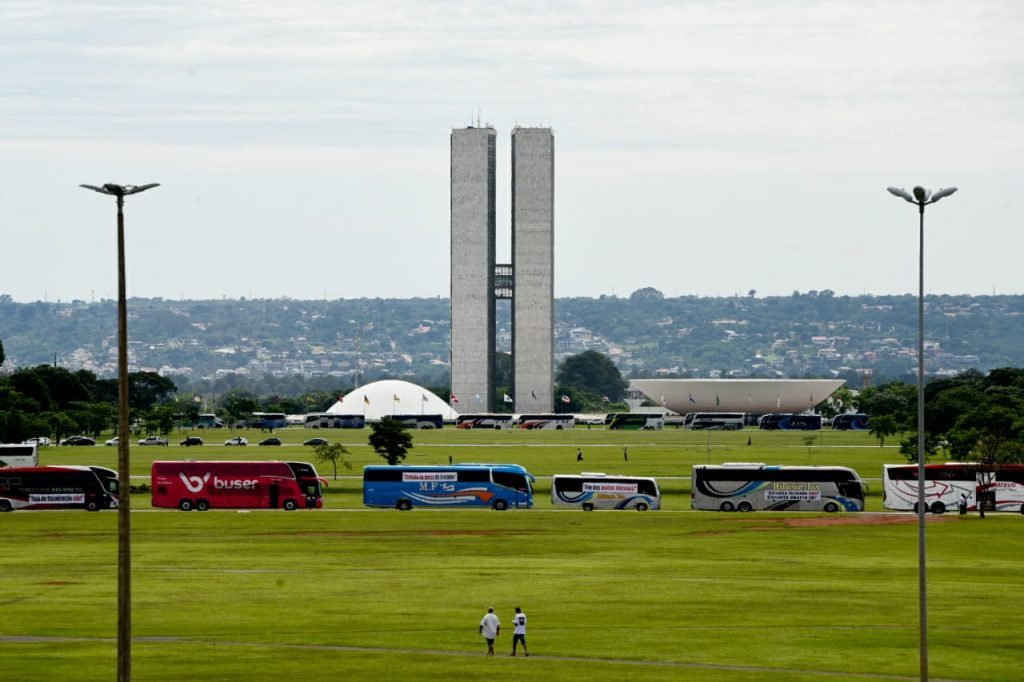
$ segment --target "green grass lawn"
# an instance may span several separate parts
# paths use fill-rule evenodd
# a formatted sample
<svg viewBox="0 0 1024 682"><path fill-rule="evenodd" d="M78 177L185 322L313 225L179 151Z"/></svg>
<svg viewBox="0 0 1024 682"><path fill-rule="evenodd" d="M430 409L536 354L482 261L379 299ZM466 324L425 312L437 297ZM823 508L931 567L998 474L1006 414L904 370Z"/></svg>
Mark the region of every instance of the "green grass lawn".
<svg viewBox="0 0 1024 682"><path fill-rule="evenodd" d="M182 512L148 510L148 496L133 496L134 679L142 680L359 680L422 679L763 680L866 679L874 674L917 679L917 528L914 516L883 525L864 515L690 513L686 478L662 480L667 512L552 511L543 478L539 482L537 509L500 513L487 510L362 510L358 478L333 482L324 511ZM110 680L116 668L116 513L20 512L3 515L0 668L10 680ZM588 470L685 477L693 463L732 461L850 464L866 477L879 477L882 463L901 461L894 448L881 449L864 434L823 433L809 453L799 435L757 432L701 434L673 430L657 433L612 433L597 429L566 432L467 432L417 432L409 462L518 461L540 476ZM987 517L932 517L928 526L931 673L934 679L1020 680L1019 633L1024 627L1024 518L1016 514L991 514ZM153 458L312 458L300 443L310 431L281 430L288 445L277 448L133 448L133 473L144 477ZM511 629L503 630L496 659L487 659L476 626L489 605L508 627L515 605L528 613L531 659L510 659ZM43 463L115 464L113 448L45 449ZM364 432L329 432L350 446L356 468L379 459L365 445ZM586 453L583 468L574 461L577 445Z"/></svg>

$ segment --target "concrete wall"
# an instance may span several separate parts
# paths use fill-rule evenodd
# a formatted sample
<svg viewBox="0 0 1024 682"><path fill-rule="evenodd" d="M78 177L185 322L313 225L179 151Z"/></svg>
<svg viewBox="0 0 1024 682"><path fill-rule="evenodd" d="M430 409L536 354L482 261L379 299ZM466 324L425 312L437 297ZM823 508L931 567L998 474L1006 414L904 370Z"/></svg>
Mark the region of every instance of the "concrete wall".
<svg viewBox="0 0 1024 682"><path fill-rule="evenodd" d="M554 325L553 269L554 265L554 138L549 128L516 128L512 134L512 246L514 281L512 312L513 338L513 394L516 412L551 412L553 407L554 369L553 365L554 349L553 331Z"/></svg>
<svg viewBox="0 0 1024 682"><path fill-rule="evenodd" d="M460 413L492 411L495 337L495 306L493 295L495 256L495 158L496 134L493 128L452 129L451 139L451 390L460 402L453 407Z"/></svg>

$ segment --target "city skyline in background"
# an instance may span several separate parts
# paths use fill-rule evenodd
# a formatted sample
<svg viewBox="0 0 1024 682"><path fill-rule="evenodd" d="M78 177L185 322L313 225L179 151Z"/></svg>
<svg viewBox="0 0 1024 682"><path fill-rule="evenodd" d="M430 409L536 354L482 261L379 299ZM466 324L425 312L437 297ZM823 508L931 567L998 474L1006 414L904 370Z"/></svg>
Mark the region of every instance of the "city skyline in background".
<svg viewBox="0 0 1024 682"><path fill-rule="evenodd" d="M915 1L891 5L845 2L689 3L564 3L556 7L396 1L369 8L329 2L246 3L174 1L156 7L116 1L100 6L45 0L0 5L0 234L4 255L0 292L18 301L111 299L116 293L113 202L79 188L79 184L161 182L161 187L126 201L129 296L176 298L400 298L449 295L449 130L472 124L492 124L503 139L517 126L551 127L559 142L555 205L555 298L628 294L648 286L674 296L780 295L826 288L842 294L899 294L916 291L917 217L915 209L885 192L886 186L959 186L958 194L927 210L926 289L929 293L1012 294L1024 291L1016 255L1024 249L1024 207L1015 200L1024 181L1023 9L1008 0L969 5ZM511 205L500 193L496 208L498 262L511 260ZM496 186L510 186L510 150L498 146Z"/></svg>

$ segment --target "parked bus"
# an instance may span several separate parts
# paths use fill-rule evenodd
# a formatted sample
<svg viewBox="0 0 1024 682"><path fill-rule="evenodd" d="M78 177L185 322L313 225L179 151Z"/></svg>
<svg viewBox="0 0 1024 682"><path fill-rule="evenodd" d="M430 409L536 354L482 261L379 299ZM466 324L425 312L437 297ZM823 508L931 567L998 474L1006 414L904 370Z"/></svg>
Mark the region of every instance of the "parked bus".
<svg viewBox="0 0 1024 682"><path fill-rule="evenodd" d="M1007 464L994 467L973 463L940 463L925 465L925 502L928 511L938 514L957 507L961 494L966 496L969 510L976 510L981 503L985 510L1019 512L1024 514L1024 464ZM883 465L883 483L884 507L898 511L918 511L918 464L904 464L900 465Z"/></svg>
<svg viewBox="0 0 1024 682"><path fill-rule="evenodd" d="M745 413L717 412L712 412L710 413L694 413L688 424L689 428L696 430L739 430L744 428L745 422Z"/></svg>
<svg viewBox="0 0 1024 682"><path fill-rule="evenodd" d="M321 484L326 485L311 464L299 462L263 461L154 461L151 469L152 507L178 508L183 511L197 510L204 511L213 508L263 508L293 510L301 506L308 508L322 508L322 495Z"/></svg>
<svg viewBox="0 0 1024 682"><path fill-rule="evenodd" d="M652 478L617 476L608 476L602 473L584 473L580 475L556 475L552 477L551 497L553 505L579 507L586 511L597 509L634 509L641 511L660 509L661 496L656 480Z"/></svg>
<svg viewBox="0 0 1024 682"><path fill-rule="evenodd" d="M758 427L763 430L820 430L822 426L822 419L820 415L800 414L765 414L758 421Z"/></svg>
<svg viewBox="0 0 1024 682"><path fill-rule="evenodd" d="M28 443L24 444L0 444L0 468L13 467L34 467L38 466L38 452L36 443Z"/></svg>
<svg viewBox="0 0 1024 682"><path fill-rule="evenodd" d="M833 418L831 425L832 429L837 430L869 430L869 415L862 413L850 413L838 415Z"/></svg>
<svg viewBox="0 0 1024 682"><path fill-rule="evenodd" d="M522 429L537 430L555 430L572 429L575 425L575 416L571 414L523 414L518 419L518 426Z"/></svg>
<svg viewBox="0 0 1024 682"><path fill-rule="evenodd" d="M663 430L665 423L665 419L663 415L655 413L611 413L605 416L605 427L611 430Z"/></svg>
<svg viewBox="0 0 1024 682"><path fill-rule="evenodd" d="M199 414L195 423L195 428L201 429L210 428L222 428L224 425L223 421L218 418L215 414L210 413L208 414Z"/></svg>
<svg viewBox="0 0 1024 682"><path fill-rule="evenodd" d="M287 415L284 413L253 412L250 422L251 428L269 429L284 428L287 426Z"/></svg>
<svg viewBox="0 0 1024 682"><path fill-rule="evenodd" d="M457 417L456 424L456 428L463 429L475 429L479 428L494 429L511 429L514 422L513 414L464 414Z"/></svg>
<svg viewBox="0 0 1024 682"><path fill-rule="evenodd" d="M66 466L22 467L0 469L0 513L23 509L63 509L80 508L92 511L117 507L119 489L117 473L111 469L95 466Z"/></svg>
<svg viewBox="0 0 1024 682"><path fill-rule="evenodd" d="M304 427L313 429L328 428L359 429L365 428L366 421L364 415L358 414L339 414L319 413L305 415Z"/></svg>
<svg viewBox="0 0 1024 682"><path fill-rule="evenodd" d="M402 414L386 416L384 418L402 422L407 428L414 429L426 429L426 430L443 428L443 415L439 414Z"/></svg>
<svg viewBox="0 0 1024 682"><path fill-rule="evenodd" d="M364 506L408 510L415 506L466 507L488 507L501 511L510 507L528 508L533 505L532 484L535 479L523 466L511 464L459 464L446 466L364 466Z"/></svg>
<svg viewBox="0 0 1024 682"><path fill-rule="evenodd" d="M764 510L781 511L864 511L865 487L857 472L850 468L829 466L784 466L746 463L719 465L694 465L692 481L692 508L701 510L738 511Z"/></svg>

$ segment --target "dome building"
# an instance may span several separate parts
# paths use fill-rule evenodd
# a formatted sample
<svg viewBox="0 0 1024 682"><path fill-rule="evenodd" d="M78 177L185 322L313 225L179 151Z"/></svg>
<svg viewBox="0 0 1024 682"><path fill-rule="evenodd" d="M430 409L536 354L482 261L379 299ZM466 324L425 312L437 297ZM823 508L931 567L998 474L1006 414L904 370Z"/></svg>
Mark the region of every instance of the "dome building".
<svg viewBox="0 0 1024 682"><path fill-rule="evenodd" d="M361 414L371 421L377 421L384 417L402 414L441 414L444 420L454 420L459 414L434 393L413 383L400 380L381 380L360 387L350 392L325 411L329 414Z"/></svg>

